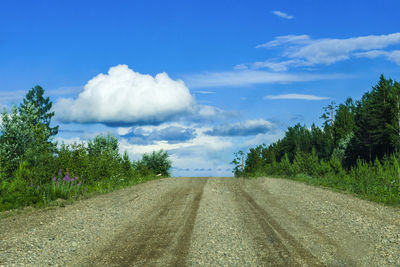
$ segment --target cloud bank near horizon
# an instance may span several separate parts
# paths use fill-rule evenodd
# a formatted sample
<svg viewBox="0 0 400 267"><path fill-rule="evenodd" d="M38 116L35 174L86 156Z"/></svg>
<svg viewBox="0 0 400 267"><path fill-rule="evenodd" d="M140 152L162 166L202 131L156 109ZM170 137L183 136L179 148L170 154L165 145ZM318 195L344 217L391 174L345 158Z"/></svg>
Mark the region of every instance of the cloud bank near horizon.
<svg viewBox="0 0 400 267"><path fill-rule="evenodd" d="M170 144L174 144L187 141L192 139L196 137L195 129L191 128L172 125L168 125L168 126L161 128L137 127L131 130L127 133L120 136L128 139L130 143L144 145L152 144L157 141L165 141Z"/></svg>
<svg viewBox="0 0 400 267"><path fill-rule="evenodd" d="M248 120L242 123L242 122L230 124L219 125L210 130L204 133L211 136L249 136L267 132L274 128L274 124L268 121L261 119L255 120Z"/></svg>

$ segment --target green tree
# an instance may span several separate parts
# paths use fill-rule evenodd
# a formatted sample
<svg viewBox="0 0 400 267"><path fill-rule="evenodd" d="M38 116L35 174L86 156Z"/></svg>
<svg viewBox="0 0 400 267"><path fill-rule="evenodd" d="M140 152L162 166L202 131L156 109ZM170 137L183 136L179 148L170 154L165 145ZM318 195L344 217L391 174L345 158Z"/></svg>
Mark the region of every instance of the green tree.
<svg viewBox="0 0 400 267"><path fill-rule="evenodd" d="M272 164L276 163L276 156L275 147L272 145L266 147L263 145L262 153L262 157L265 164Z"/></svg>
<svg viewBox="0 0 400 267"><path fill-rule="evenodd" d="M94 138L94 140L89 140L88 143L88 150L89 156L93 157L101 155L103 153L108 152L113 155L116 159L119 155L119 143L117 138L108 133L107 136L99 135Z"/></svg>
<svg viewBox="0 0 400 267"><path fill-rule="evenodd" d="M93 140L89 140L87 146L88 155L91 162L90 166L92 174L92 178L96 181L115 178L116 176L120 175L121 171L121 167L122 159L119 153L119 143L117 138L113 136L108 133L107 136L100 135L96 136Z"/></svg>
<svg viewBox="0 0 400 267"><path fill-rule="evenodd" d="M39 170L41 165L43 170L47 169L50 165L49 161L54 151L55 146L50 142L51 138L50 137L51 135L46 125L39 123L37 110L32 103L26 103L28 104L22 107L22 112L18 113L16 106L13 106L9 115L4 109L2 116L2 123L0 129L2 134L0 137L0 162L2 166L3 174L7 179L11 178L18 167L19 163L23 160L27 162L28 168ZM29 180L35 179L38 183L45 177L40 178L33 173Z"/></svg>
<svg viewBox="0 0 400 267"><path fill-rule="evenodd" d="M393 147L395 152L399 154L400 154L400 83L395 81L389 94L390 107L391 119L390 123L387 124L390 142Z"/></svg>
<svg viewBox="0 0 400 267"><path fill-rule="evenodd" d="M333 140L331 135L330 130L327 132L313 124L311 127L311 137L312 149L315 149L317 155L319 159L329 160L330 157L332 153L333 147ZM308 153L313 152L308 150L306 151L302 151Z"/></svg>
<svg viewBox="0 0 400 267"><path fill-rule="evenodd" d="M57 135L59 126L51 127L50 128L51 120L55 113L50 111L52 107L52 103L48 97L44 98L44 90L41 86L37 85L30 90L28 92L23 100L23 102L19 108L19 113L22 115L28 111L28 106L31 105L35 108L35 112L37 113L34 124L41 124L46 126L50 132L50 136Z"/></svg>
<svg viewBox="0 0 400 267"><path fill-rule="evenodd" d="M42 184L46 182L51 176L54 172L54 161L53 154L55 151L55 145L48 140L51 134L46 126L42 124L34 124L32 128L32 134L33 140L27 147L25 152L23 158L27 163L27 167L30 171L31 175L32 176L28 178L31 183Z"/></svg>
<svg viewBox="0 0 400 267"><path fill-rule="evenodd" d="M75 143L67 145L62 143L58 150L56 161L56 165L55 169L56 171L60 170L61 171L60 175L66 174L68 172L72 177L78 176L78 177L87 181L92 180L92 176L97 174L92 172L92 165L96 170L98 166L96 159L90 159L88 155L87 148L83 143L79 144Z"/></svg>
<svg viewBox="0 0 400 267"><path fill-rule="evenodd" d="M10 180L14 171L17 169L18 165L30 142L32 142L31 130L29 126L22 120L17 111L17 107L13 106L9 115L4 108L2 115L2 120L0 142L0 157L2 169L2 177L6 179Z"/></svg>
<svg viewBox="0 0 400 267"><path fill-rule="evenodd" d="M323 126L326 127L328 126L333 127L334 115L336 108L336 104L335 102L331 102L328 106L323 107L324 111L320 118L324 119Z"/></svg>
<svg viewBox="0 0 400 267"><path fill-rule="evenodd" d="M235 165L234 166L233 172L235 177L242 177L244 174L244 152L241 150L238 151L234 153L235 158L232 160L231 164Z"/></svg>
<svg viewBox="0 0 400 267"><path fill-rule="evenodd" d="M353 100L349 97L344 104L340 104L336 112L335 118L333 126L334 137L335 143L335 148L341 141L341 140L345 138L354 131L355 126L354 111L355 108Z"/></svg>
<svg viewBox="0 0 400 267"><path fill-rule="evenodd" d="M153 151L153 152L148 154L148 153L143 154L141 162L144 166L154 174L160 174L165 177L171 176L170 175L171 161L169 160L169 156L167 151L161 150L159 151Z"/></svg>
<svg viewBox="0 0 400 267"><path fill-rule="evenodd" d="M312 149L312 137L310 131L306 127L299 124L297 124L293 127L289 127L285 134L284 138L281 141L280 147L282 151L281 150L281 154L286 154L291 162L293 161L297 152L311 153Z"/></svg>
<svg viewBox="0 0 400 267"><path fill-rule="evenodd" d="M368 92L363 95L361 100L356 103L355 112L355 123L354 136L350 143L346 152L346 165L354 165L358 157L365 160L370 161L374 160L376 158L382 159L385 155L388 155L394 152L395 148L391 139L392 132L388 125L392 125L396 116L393 112L390 96L394 88L394 82L390 79L386 79L382 74L377 85L372 88L371 92Z"/></svg>
<svg viewBox="0 0 400 267"><path fill-rule="evenodd" d="M264 145L260 145L258 146L250 149L246 156L244 172L245 172L246 176L254 176L265 167L264 161L262 155L262 153L264 149Z"/></svg>
<svg viewBox="0 0 400 267"><path fill-rule="evenodd" d="M133 176L133 167L132 163L129 158L127 151L125 151L122 158L122 167L123 175L127 178L132 178Z"/></svg>
<svg viewBox="0 0 400 267"><path fill-rule="evenodd" d="M345 161L345 154L348 147L354 135L351 131L348 135L340 139L338 143L333 151L332 156L333 157L337 160L338 160L342 163L346 162Z"/></svg>

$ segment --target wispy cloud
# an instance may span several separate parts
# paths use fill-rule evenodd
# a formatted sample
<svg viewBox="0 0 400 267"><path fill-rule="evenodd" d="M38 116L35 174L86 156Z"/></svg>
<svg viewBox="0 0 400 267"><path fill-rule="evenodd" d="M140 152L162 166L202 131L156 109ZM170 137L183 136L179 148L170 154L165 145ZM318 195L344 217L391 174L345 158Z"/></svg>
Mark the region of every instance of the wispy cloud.
<svg viewBox="0 0 400 267"><path fill-rule="evenodd" d="M279 95L269 95L264 97L264 99L288 99L305 100L326 100L330 98L326 97L322 97L313 95L301 94L283 94Z"/></svg>
<svg viewBox="0 0 400 267"><path fill-rule="evenodd" d="M266 133L262 133L258 134L252 138L242 143L241 142L241 147L245 149L249 147L251 147L262 144L270 144L284 137L285 133L285 131L284 130L276 128Z"/></svg>
<svg viewBox="0 0 400 267"><path fill-rule="evenodd" d="M194 91L194 93L201 94L214 94L217 92L211 91Z"/></svg>
<svg viewBox="0 0 400 267"><path fill-rule="evenodd" d="M280 11L272 11L273 14L279 17L286 19L292 19L295 17L287 14L287 13Z"/></svg>
<svg viewBox="0 0 400 267"><path fill-rule="evenodd" d="M287 60L279 62L280 61L276 62L268 61L258 62L252 63L251 66L252 68L257 69L267 68L271 70L279 72L280 71L284 71L288 70L288 67L291 66L304 66L304 61L296 59L292 60Z"/></svg>
<svg viewBox="0 0 400 267"><path fill-rule="evenodd" d="M256 46L256 48L268 48L280 46L286 44L305 44L310 42L310 37L307 35L284 35L286 36L281 36L275 37L275 39L266 43L261 44Z"/></svg>
<svg viewBox="0 0 400 267"><path fill-rule="evenodd" d="M263 71L253 70L246 70L240 71L217 72L198 74L184 76L184 80L189 88L205 88L209 87L232 86L244 86L256 84L283 83L301 82L321 80L337 79L347 77L349 75L339 74L320 74L298 73L293 74L289 73L280 73Z"/></svg>
<svg viewBox="0 0 400 267"><path fill-rule="evenodd" d="M76 94L82 91L83 89L83 87L81 86L69 86L67 87L62 87L57 89L45 91L45 95L46 94L50 96L67 95Z"/></svg>
<svg viewBox="0 0 400 267"><path fill-rule="evenodd" d="M253 68L268 68L275 71L283 71L288 69L288 67L311 66L321 64L327 65L342 61L347 60L353 57L361 57L361 56L373 58L380 56L384 57L399 64L399 57L398 50L390 52L376 49L382 49L394 45L400 45L400 33L394 33L385 35L372 35L342 39L326 38L313 40L307 35L294 35L278 36L273 40L255 47L260 48L285 47L280 59L274 61L270 60L248 64Z"/></svg>
<svg viewBox="0 0 400 267"><path fill-rule="evenodd" d="M234 69L237 70L241 70L248 69L247 65L245 64L238 64L234 66Z"/></svg>
<svg viewBox="0 0 400 267"><path fill-rule="evenodd" d="M4 105L10 103L20 102L25 96L27 92L28 91L21 90L17 90L15 91L4 91L0 92L0 104Z"/></svg>
<svg viewBox="0 0 400 267"><path fill-rule="evenodd" d="M23 100L29 90L29 89L25 90L2 91L0 93L0 105L6 107L7 105L12 103L17 104ZM45 88L45 97L50 96L50 98L55 97L53 96L69 95L77 93L81 91L83 87L62 87L62 88L51 90L46 90Z"/></svg>
<svg viewBox="0 0 400 267"><path fill-rule="evenodd" d="M386 58L386 59L394 62L398 65L400 66L400 50L389 51L379 50L372 50L370 51L357 53L353 54L357 57L364 57L374 59L372 58L382 57Z"/></svg>

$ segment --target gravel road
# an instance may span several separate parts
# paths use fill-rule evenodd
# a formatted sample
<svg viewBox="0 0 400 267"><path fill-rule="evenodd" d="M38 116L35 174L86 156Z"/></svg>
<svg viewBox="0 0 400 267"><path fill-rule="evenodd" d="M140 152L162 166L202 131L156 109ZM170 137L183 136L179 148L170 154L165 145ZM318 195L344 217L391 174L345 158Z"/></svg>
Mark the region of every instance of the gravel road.
<svg viewBox="0 0 400 267"><path fill-rule="evenodd" d="M0 219L0 266L400 266L400 209L384 206L320 188L282 179L262 178L251 180L228 178L168 178L153 181L74 203L68 206L44 210L33 210Z"/></svg>

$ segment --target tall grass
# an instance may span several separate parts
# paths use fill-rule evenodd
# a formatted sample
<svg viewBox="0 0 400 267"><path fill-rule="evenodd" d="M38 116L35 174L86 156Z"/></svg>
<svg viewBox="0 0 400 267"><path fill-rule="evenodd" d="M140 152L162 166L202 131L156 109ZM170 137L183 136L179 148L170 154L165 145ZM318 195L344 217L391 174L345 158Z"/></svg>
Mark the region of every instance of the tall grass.
<svg viewBox="0 0 400 267"><path fill-rule="evenodd" d="M59 199L66 200L71 200L88 197L94 194L103 193L151 180L168 176L169 174L170 163L167 153L163 151L157 152L144 156L144 159L134 162L130 161L126 153L122 156L114 150L105 150L100 153L89 154L87 146L74 144L67 146L61 146L57 154L49 156L47 160L49 166L45 169L30 165L25 161L21 160L13 176L7 179L0 177L0 211L19 208L26 206L45 206ZM162 171L164 171L164 176L156 176ZM151 166L154 165L163 167L160 169ZM160 159L160 155L164 156Z"/></svg>
<svg viewBox="0 0 400 267"><path fill-rule="evenodd" d="M347 170L343 169L342 165L338 159L333 156L329 161L319 160L315 154L297 153L293 162L290 162L286 154L280 162L275 162L265 165L254 172L246 174L251 177L268 176L277 176L291 179L307 183L329 187L355 194L367 199L382 203L395 205L400 203L400 158L394 155L384 158L381 162L377 159L373 162L367 162L362 160L358 160L356 165Z"/></svg>

